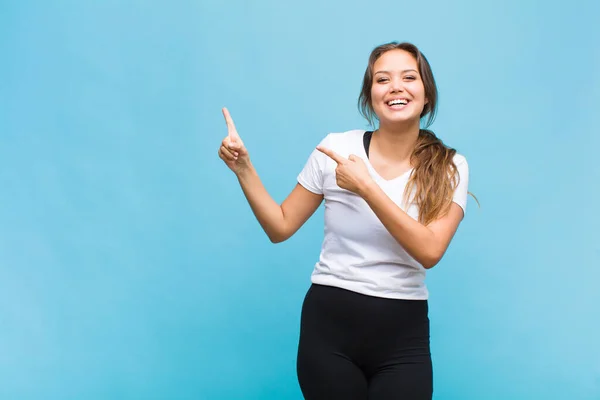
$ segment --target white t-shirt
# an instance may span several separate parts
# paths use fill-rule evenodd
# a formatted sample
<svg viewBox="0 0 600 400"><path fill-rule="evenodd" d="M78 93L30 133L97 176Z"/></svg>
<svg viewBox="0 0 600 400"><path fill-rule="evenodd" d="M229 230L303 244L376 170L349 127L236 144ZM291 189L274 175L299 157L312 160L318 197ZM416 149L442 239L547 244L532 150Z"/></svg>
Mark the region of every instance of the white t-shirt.
<svg viewBox="0 0 600 400"><path fill-rule="evenodd" d="M311 277L312 283L338 287L367 295L397 299L428 299L428 293L425 283L426 270L420 263L410 256L388 231L365 201L359 196L338 186L335 175L336 163L321 152L314 150L298 177L298 182L305 188L314 193L324 195L325 205L324 217L325 221L324 238L320 255ZM354 154L362 158L366 164L372 177L387 195L413 219L418 220L418 207L413 201L407 205L403 203L404 192L411 170L391 180L385 180L376 172L369 162L363 143L364 130L354 130L342 133L331 133L319 143L344 157ZM464 156L456 154L454 160L458 170L460 180L454 195L453 201L466 210L468 184L468 165Z"/></svg>

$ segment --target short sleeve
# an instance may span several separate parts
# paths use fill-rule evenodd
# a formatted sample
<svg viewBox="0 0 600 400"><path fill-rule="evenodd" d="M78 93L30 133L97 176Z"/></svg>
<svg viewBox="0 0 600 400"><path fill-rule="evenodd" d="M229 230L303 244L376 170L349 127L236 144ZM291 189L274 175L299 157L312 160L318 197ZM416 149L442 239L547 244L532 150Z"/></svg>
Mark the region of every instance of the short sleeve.
<svg viewBox="0 0 600 400"><path fill-rule="evenodd" d="M315 149L310 155L304 167L297 178L299 184L308 190L316 194L323 194L323 177L326 164L326 155ZM319 146L329 147L330 135L328 135L320 142Z"/></svg>
<svg viewBox="0 0 600 400"><path fill-rule="evenodd" d="M469 173L469 167L466 158L460 154L456 154L454 158L454 162L457 168L459 181L454 193L453 197L453 201L459 205L463 209L463 213L466 214L466 209L468 193Z"/></svg>

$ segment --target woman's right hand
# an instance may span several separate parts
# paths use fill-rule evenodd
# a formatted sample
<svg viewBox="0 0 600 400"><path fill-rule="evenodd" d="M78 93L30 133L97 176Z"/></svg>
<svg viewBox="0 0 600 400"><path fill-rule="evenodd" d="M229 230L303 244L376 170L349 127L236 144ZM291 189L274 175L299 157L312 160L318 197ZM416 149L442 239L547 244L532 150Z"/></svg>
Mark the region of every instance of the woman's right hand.
<svg viewBox="0 0 600 400"><path fill-rule="evenodd" d="M228 133L227 137L224 138L218 152L219 156L225 163L236 175L251 167L251 165L247 149L245 147L236 129L233 121L226 107L222 109L223 113L227 125Z"/></svg>

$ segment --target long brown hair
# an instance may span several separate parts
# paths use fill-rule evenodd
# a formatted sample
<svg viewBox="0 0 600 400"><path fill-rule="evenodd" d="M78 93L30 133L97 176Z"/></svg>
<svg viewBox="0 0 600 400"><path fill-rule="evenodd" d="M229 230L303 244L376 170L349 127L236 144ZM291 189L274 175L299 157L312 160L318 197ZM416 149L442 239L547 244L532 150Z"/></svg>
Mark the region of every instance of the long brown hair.
<svg viewBox="0 0 600 400"><path fill-rule="evenodd" d="M431 130L421 129L410 159L413 169L404 193L405 204L412 195L419 209L418 220L425 225L446 214L449 210L453 200L453 195L459 181L457 168L453 160L456 150L445 145ZM416 60L425 90L425 96L428 101L420 115L421 119L426 117L425 128L429 127L435 118L437 108L438 92L431 68L427 59L416 46L410 43L391 42L377 47L372 51L369 60L364 76L362 88L358 101L359 111L369 122L373 126L377 118L372 105L371 90L373 82L373 70L375 62L387 51L399 49L410 53Z"/></svg>

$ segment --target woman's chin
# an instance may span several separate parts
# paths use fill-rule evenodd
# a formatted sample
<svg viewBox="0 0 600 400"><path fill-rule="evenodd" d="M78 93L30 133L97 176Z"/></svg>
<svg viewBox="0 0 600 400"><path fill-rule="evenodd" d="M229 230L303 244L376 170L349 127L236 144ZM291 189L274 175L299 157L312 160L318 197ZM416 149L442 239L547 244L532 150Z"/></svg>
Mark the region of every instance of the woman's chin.
<svg viewBox="0 0 600 400"><path fill-rule="evenodd" d="M401 115L395 114L397 115L384 115L379 118L380 125L405 125L420 124L420 116L413 116Z"/></svg>

